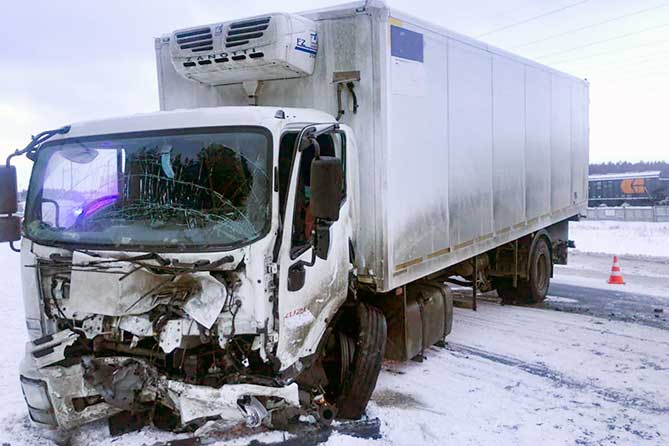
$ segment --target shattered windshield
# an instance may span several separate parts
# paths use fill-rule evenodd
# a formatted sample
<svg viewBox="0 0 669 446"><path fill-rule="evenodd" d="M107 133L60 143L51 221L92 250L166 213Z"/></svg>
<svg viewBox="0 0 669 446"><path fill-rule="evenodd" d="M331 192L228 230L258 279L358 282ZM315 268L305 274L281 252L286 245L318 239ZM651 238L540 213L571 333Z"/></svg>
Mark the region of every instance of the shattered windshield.
<svg viewBox="0 0 669 446"><path fill-rule="evenodd" d="M25 234L36 241L131 248L176 248L224 246L234 246L249 242L264 234L269 224L270 207L271 135L266 129L256 127L223 127L211 131L201 129L135 133L126 135L64 140L44 146L40 151L33 170L25 218Z"/></svg>

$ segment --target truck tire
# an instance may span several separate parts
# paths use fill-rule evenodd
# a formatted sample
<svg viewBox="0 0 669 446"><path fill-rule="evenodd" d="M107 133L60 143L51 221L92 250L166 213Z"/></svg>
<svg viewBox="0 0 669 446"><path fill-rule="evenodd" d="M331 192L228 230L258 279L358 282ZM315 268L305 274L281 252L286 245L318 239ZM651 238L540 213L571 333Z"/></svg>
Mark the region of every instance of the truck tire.
<svg viewBox="0 0 669 446"><path fill-rule="evenodd" d="M385 351L387 329L385 317L378 309L364 304L360 304L355 307L355 317L357 324L357 338L351 367L341 385L341 390L337 398L337 414L339 418L350 419L357 419L362 416L375 387L381 369Z"/></svg>
<svg viewBox="0 0 669 446"><path fill-rule="evenodd" d="M549 246L544 238L539 238L536 242L530 257L529 280L525 280L519 281L519 297L523 300L519 303L530 304L536 304L544 301L546 297L550 283L550 279L552 268L552 258Z"/></svg>
<svg viewBox="0 0 669 446"><path fill-rule="evenodd" d="M533 250L530 256L529 279L518 279L517 283L517 287L513 287L513 283L512 279L507 277L499 278L495 278L493 282L499 296L504 304L517 304L526 305L539 303L545 300L549 287L552 268L552 258L550 250L546 241L544 238L539 238L534 245Z"/></svg>

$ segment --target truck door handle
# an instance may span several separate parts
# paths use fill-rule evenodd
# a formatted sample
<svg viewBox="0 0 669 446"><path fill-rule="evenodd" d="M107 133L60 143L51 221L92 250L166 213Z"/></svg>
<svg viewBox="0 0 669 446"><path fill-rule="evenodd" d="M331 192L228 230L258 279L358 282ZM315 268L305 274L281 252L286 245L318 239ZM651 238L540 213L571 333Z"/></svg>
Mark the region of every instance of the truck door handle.
<svg viewBox="0 0 669 446"><path fill-rule="evenodd" d="M288 281L287 285L288 291L297 291L301 289L304 285L305 281L306 271L304 262L301 261L294 264L289 268L288 275Z"/></svg>

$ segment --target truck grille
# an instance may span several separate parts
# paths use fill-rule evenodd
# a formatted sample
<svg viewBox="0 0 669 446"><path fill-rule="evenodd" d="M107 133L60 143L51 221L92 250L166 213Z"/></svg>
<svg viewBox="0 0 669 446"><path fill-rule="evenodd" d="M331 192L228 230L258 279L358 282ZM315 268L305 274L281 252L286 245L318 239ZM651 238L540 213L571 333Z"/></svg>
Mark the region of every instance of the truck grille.
<svg viewBox="0 0 669 446"><path fill-rule="evenodd" d="M183 50L190 50L193 52L209 51L213 49L213 42L211 30L209 27L206 27L177 33L176 35L178 47Z"/></svg>
<svg viewBox="0 0 669 446"><path fill-rule="evenodd" d="M264 17L245 21L232 23L228 28L225 43L226 48L230 48L245 45L256 39L260 38L264 35L264 31L268 28L271 17Z"/></svg>

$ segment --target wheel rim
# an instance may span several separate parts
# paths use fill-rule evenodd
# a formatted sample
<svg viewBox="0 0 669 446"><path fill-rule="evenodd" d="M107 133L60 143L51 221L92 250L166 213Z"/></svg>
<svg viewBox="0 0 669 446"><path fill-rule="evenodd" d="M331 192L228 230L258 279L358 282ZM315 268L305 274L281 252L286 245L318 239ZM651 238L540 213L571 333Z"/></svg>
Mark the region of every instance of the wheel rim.
<svg viewBox="0 0 669 446"><path fill-rule="evenodd" d="M346 375L349 371L353 362L355 350L355 340L343 333L339 331L340 359L340 383L343 383L345 381Z"/></svg>
<svg viewBox="0 0 669 446"><path fill-rule="evenodd" d="M332 342L324 358L323 363L326 375L329 381L326 392L330 397L332 404L336 399L343 384L346 380L351 368L354 359L356 344L356 340L341 331L332 333Z"/></svg>

